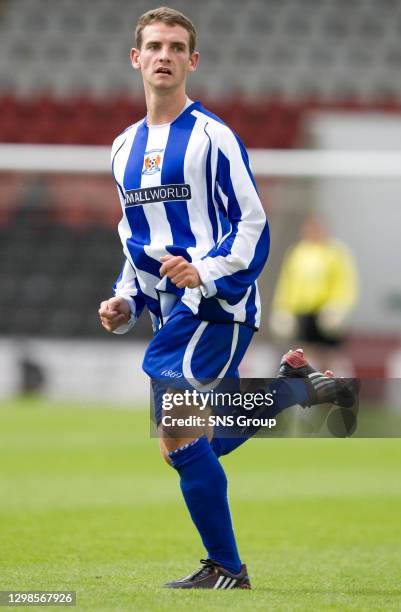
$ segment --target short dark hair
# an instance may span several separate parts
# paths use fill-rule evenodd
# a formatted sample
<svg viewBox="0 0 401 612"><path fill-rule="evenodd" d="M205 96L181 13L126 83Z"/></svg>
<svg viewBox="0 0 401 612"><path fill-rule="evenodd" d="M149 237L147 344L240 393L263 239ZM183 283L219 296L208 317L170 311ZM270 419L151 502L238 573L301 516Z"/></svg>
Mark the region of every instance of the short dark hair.
<svg viewBox="0 0 401 612"><path fill-rule="evenodd" d="M140 50L142 43L142 34L143 30L146 26L156 22L160 22L171 26L178 25L186 29L189 35L189 51L191 55L194 51L196 46L196 30L194 25L191 20L182 13L174 9L165 6L154 9L152 9L143 14L138 20L135 30L135 37L136 47Z"/></svg>

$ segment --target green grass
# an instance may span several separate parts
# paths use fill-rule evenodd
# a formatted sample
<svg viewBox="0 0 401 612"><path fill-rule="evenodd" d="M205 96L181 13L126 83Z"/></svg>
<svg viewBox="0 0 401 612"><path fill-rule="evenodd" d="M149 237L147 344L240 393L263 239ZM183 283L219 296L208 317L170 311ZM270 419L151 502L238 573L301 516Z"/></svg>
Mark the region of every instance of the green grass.
<svg viewBox="0 0 401 612"><path fill-rule="evenodd" d="M164 581L190 573L204 554L181 500L176 473L165 466L159 456L157 441L149 438L148 412L46 405L37 400L22 400L0 406L0 590L77 590L77 610L203 610L336 610L401 610L401 439L255 439L223 460L229 477L232 511L241 552L249 567L253 591L190 592L170 591L159 588Z"/></svg>

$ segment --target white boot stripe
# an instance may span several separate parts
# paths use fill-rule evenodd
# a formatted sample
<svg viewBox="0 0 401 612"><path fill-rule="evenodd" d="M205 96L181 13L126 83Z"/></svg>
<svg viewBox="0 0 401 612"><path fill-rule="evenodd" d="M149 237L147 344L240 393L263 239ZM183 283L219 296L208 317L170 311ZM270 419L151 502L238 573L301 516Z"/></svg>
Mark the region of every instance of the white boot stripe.
<svg viewBox="0 0 401 612"><path fill-rule="evenodd" d="M220 585L224 578L223 574L222 577L221 575L213 588L216 589L220 588Z"/></svg>
<svg viewBox="0 0 401 612"><path fill-rule="evenodd" d="M319 382L316 384L314 384L314 387L317 389L321 388L325 386L332 386L332 385L331 381L326 381L322 380L324 381Z"/></svg>
<svg viewBox="0 0 401 612"><path fill-rule="evenodd" d="M234 578L231 582L227 588L229 589L233 588L237 581L238 580Z"/></svg>
<svg viewBox="0 0 401 612"><path fill-rule="evenodd" d="M230 576L229 578L228 576L225 581L222 584L220 588L225 589L227 588L228 584L231 580Z"/></svg>

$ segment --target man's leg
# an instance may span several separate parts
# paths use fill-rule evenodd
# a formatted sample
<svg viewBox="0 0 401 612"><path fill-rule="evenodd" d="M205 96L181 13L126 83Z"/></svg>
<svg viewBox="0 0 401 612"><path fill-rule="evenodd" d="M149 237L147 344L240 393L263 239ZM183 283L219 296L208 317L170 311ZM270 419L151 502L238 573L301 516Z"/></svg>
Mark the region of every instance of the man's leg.
<svg viewBox="0 0 401 612"><path fill-rule="evenodd" d="M273 419L280 413L287 408L296 404L305 405L309 402L309 392L304 380L300 379L296 380L290 379L279 378L271 381L272 382L267 386L256 390L260 393L264 393L269 392L274 394L274 403L270 406L266 405L252 410L247 416L257 419ZM252 426L242 427L235 424L229 430L223 425L214 427L214 435L211 441L211 445L217 457L227 455L250 439L260 430L260 426ZM255 393L256 389L252 391Z"/></svg>
<svg viewBox="0 0 401 612"><path fill-rule="evenodd" d="M209 442L207 430L201 431L195 436L181 435L169 428L160 426L162 453L167 462L175 468L179 474L182 493L192 519L201 537L209 558L202 568L188 578L166 585L175 588L251 588L245 566L241 564L234 535L227 495L227 479L223 469ZM227 371L227 364L237 368L237 359L242 358L253 332L244 329L243 334L238 325L207 324L187 315L183 317L170 318L165 327L160 330L152 341L145 356L144 369L151 376L156 403L157 421L162 421L160 405L162 395L157 387L165 387L174 383L169 376L175 375L174 384L186 380L185 368L191 369L191 375L199 381L218 377L223 370Z"/></svg>
<svg viewBox="0 0 401 612"><path fill-rule="evenodd" d="M161 441L161 450L166 461L176 469L180 477L180 485L183 496L194 524L200 535L208 556L231 573L238 574L241 570L241 564L235 539L227 496L227 479L225 473L205 434L200 437L193 439L186 439L163 437Z"/></svg>
<svg viewBox="0 0 401 612"><path fill-rule="evenodd" d="M275 392L276 401L273 406L265 407L253 416L260 418L273 418L285 409L296 404L305 407L328 403L336 405L343 408L350 409L355 406L358 398L359 382L354 379L336 379L332 371L327 370L324 374L315 370L306 360L302 349L288 352L284 355L280 364L279 375L269 386L269 390ZM256 434L260 427L250 427L241 431L239 437L229 438L219 434L219 428L215 428L211 444L218 457L230 453Z"/></svg>

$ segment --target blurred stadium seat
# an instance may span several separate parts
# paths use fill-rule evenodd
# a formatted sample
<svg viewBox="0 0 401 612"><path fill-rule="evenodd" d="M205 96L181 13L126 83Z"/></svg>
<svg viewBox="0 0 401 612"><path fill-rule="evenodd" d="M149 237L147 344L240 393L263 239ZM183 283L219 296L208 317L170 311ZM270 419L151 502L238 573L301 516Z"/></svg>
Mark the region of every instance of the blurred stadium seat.
<svg viewBox="0 0 401 612"><path fill-rule="evenodd" d="M292 100L292 115L308 108L308 99L314 107L329 104L342 108L354 100L362 108L377 108L390 101L395 110L400 111L401 83L398 74L401 52L401 3L394 0L332 1L301 0L235 2L235 11L232 2L204 0L201 11L196 1L187 3L186 10L199 26L199 45L203 66L193 77L193 92L207 92L212 110L218 109L249 146L279 148L295 146L300 122L288 118L288 98ZM0 140L4 142L26 142L106 144L127 125L137 120L143 114L143 103L134 101L141 95L141 85L133 76L128 57L134 23L139 13L149 8L148 2L117 1L113 3L98 1L50 3L46 0L16 0L3 2L0 24L1 79L0 84ZM269 110L259 111L273 96L280 99L274 120L268 118ZM235 95L246 99L239 114ZM175 0L169 4L182 8Z"/></svg>
<svg viewBox="0 0 401 612"><path fill-rule="evenodd" d="M303 145L303 121L310 111L343 109L357 113L372 110L401 114L401 81L398 74L401 61L401 4L400 0L219 0L188 1L170 0L168 4L192 16L199 30L200 68L189 80L189 93L194 99L199 95L205 105L228 122L249 147L283 149ZM110 145L116 135L145 114L141 80L132 72L128 52L133 43L133 30L137 17L151 7L148 0L1 0L0 5L0 142ZM1 288L0 308L7 308L16 301L26 305L9 318L0 317L0 334L77 336L103 334L96 317L99 290L112 284L122 255L115 230L119 215L116 194L110 177L47 175L33 183L17 174L2 172L1 190L0 225Z"/></svg>

